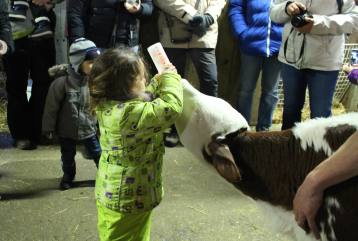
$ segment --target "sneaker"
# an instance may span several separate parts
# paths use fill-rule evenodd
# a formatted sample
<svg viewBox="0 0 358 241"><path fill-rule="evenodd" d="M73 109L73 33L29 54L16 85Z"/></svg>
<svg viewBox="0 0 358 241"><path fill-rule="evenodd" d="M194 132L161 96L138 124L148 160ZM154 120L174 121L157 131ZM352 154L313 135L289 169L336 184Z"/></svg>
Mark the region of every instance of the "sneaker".
<svg viewBox="0 0 358 241"><path fill-rule="evenodd" d="M265 132L269 131L270 128L268 127L260 127L256 126L256 132Z"/></svg>
<svg viewBox="0 0 358 241"><path fill-rule="evenodd" d="M47 17L40 17L35 19L35 28L33 32L29 36L29 38L48 38L53 37L53 31L51 30L50 23Z"/></svg>
<svg viewBox="0 0 358 241"><path fill-rule="evenodd" d="M67 178L65 174L63 177L64 178L62 178L59 186L60 190L67 190L73 187L73 179L71 178Z"/></svg>
<svg viewBox="0 0 358 241"><path fill-rule="evenodd" d="M164 143L166 147L174 147L178 145L180 141L179 137L176 131L172 131L172 130L168 133L164 133Z"/></svg>
<svg viewBox="0 0 358 241"><path fill-rule="evenodd" d="M25 139L19 139L21 140L16 140L15 143L15 147L22 150L31 150L36 149L36 145L29 140Z"/></svg>
<svg viewBox="0 0 358 241"><path fill-rule="evenodd" d="M27 11L29 7L29 4L25 1L15 1L13 6L11 6L11 8L9 12L9 15L10 21L25 21L27 17Z"/></svg>

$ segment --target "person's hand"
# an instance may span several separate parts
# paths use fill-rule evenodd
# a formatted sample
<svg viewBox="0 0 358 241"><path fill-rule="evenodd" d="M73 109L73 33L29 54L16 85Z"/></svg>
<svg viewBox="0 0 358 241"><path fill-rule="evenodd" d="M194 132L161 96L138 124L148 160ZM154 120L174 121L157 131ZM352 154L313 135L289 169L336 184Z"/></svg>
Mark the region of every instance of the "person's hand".
<svg viewBox="0 0 358 241"><path fill-rule="evenodd" d="M293 209L296 221L299 226L307 232L312 231L317 240L320 238L319 230L315 221L316 215L322 203L323 197L323 190L317 190L314 186L309 176L307 176L305 180L298 190L293 201Z"/></svg>
<svg viewBox="0 0 358 241"><path fill-rule="evenodd" d="M287 5L285 10L288 15L292 17L293 16L301 13L302 10L306 10L306 6L303 4L299 2L292 2Z"/></svg>
<svg viewBox="0 0 358 241"><path fill-rule="evenodd" d="M177 73L177 69L176 68L172 63L169 63L165 65L164 68L164 69L162 73L168 73L168 72L172 73L174 73L172 72Z"/></svg>
<svg viewBox="0 0 358 241"><path fill-rule="evenodd" d="M342 69L346 74L350 73L353 69L353 66L348 64L344 64L342 68Z"/></svg>
<svg viewBox="0 0 358 241"><path fill-rule="evenodd" d="M43 135L47 140L53 140L54 138L54 132L52 131L47 131L49 132L44 132Z"/></svg>
<svg viewBox="0 0 358 241"><path fill-rule="evenodd" d="M132 14L136 13L141 10L140 9L141 7L140 2L138 3L134 0L130 0L132 1L126 1L124 4L125 7L128 12Z"/></svg>
<svg viewBox="0 0 358 241"><path fill-rule="evenodd" d="M304 33L310 33L312 29L314 22L313 18L307 17L306 16L305 20L307 23L303 26L295 29L299 32Z"/></svg>
<svg viewBox="0 0 358 241"><path fill-rule="evenodd" d="M47 3L43 5L47 11L49 11L54 8L54 4L51 3Z"/></svg>
<svg viewBox="0 0 358 241"><path fill-rule="evenodd" d="M51 1L52 0L32 0L32 3L39 6L43 6L47 4L52 4Z"/></svg>
<svg viewBox="0 0 358 241"><path fill-rule="evenodd" d="M8 49L8 47L5 41L1 40L0 41L0 56L5 55L7 53Z"/></svg>
<svg viewBox="0 0 358 241"><path fill-rule="evenodd" d="M202 14L198 14L194 16L192 20L189 21L189 28L193 33L199 37L201 37L205 35L210 25L211 25L214 23L214 19L213 18L210 14L208 14L200 15Z"/></svg>

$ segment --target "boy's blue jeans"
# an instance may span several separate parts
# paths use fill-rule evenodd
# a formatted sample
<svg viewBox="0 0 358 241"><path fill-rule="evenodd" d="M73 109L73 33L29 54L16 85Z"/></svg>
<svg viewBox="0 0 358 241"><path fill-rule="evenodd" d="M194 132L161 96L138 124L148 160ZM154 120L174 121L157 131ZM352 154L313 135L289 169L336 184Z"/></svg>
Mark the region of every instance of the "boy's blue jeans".
<svg viewBox="0 0 358 241"><path fill-rule="evenodd" d="M257 131L261 131L268 130L272 123L272 115L278 100L278 96L277 91L279 75L280 75L281 64L277 59L277 57L268 57L248 55L241 52L241 61L239 91L238 95L237 108L236 108L244 117L248 122L250 121L253 95L259 75L262 69L261 88L261 93L258 116L258 120L256 128Z"/></svg>
<svg viewBox="0 0 358 241"><path fill-rule="evenodd" d="M334 92L338 76L339 71L325 71L306 69L299 70L287 64L283 64L282 74L284 93L284 101L283 120L282 129L285 130L293 127L295 122L301 122L301 112L305 101L306 87L308 87L309 95L309 101L311 113L310 118L323 117L327 117L331 116L331 110Z"/></svg>
<svg viewBox="0 0 358 241"><path fill-rule="evenodd" d="M61 154L62 168L65 178L69 180L66 181L72 181L76 174L76 166L75 161L76 149L76 145L82 142L87 152L91 157L94 161L98 168L98 164L101 154L101 148L97 137L98 136L94 135L81 141L77 141L73 139L67 138L61 138L59 139L61 147Z"/></svg>

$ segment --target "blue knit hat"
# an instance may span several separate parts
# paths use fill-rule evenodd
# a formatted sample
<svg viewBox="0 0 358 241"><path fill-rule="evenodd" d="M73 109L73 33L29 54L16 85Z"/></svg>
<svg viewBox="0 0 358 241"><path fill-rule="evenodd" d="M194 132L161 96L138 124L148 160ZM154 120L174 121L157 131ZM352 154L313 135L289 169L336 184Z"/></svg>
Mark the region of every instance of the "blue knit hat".
<svg viewBox="0 0 358 241"><path fill-rule="evenodd" d="M86 60L92 60L99 56L101 52L100 51L96 46L95 43L87 39L83 38L79 38L74 41L71 45L69 51L69 60L71 65L75 71L79 73L79 68L82 63Z"/></svg>

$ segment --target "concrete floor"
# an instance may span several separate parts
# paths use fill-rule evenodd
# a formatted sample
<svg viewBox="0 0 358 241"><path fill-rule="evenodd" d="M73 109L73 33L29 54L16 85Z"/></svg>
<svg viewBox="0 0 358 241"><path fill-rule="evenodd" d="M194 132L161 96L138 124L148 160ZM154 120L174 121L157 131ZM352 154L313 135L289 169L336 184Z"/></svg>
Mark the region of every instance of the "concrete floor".
<svg viewBox="0 0 358 241"><path fill-rule="evenodd" d="M83 159L81 155L77 154L77 175L76 179L78 187L67 191L58 191L58 185L61 175L59 156L59 148L55 146L43 146L33 151L20 151L13 148L0 149L0 241L68 241L72 240L81 241L97 241L96 216L96 210L93 192L94 180L96 170L92 161ZM265 219L258 210L253 202L219 176L208 164L199 161L183 148L167 149L163 175L164 179L165 195L163 202L154 210L152 226L152 241L232 241L243 240L247 241L290 240L282 236L270 232L265 223Z"/></svg>

